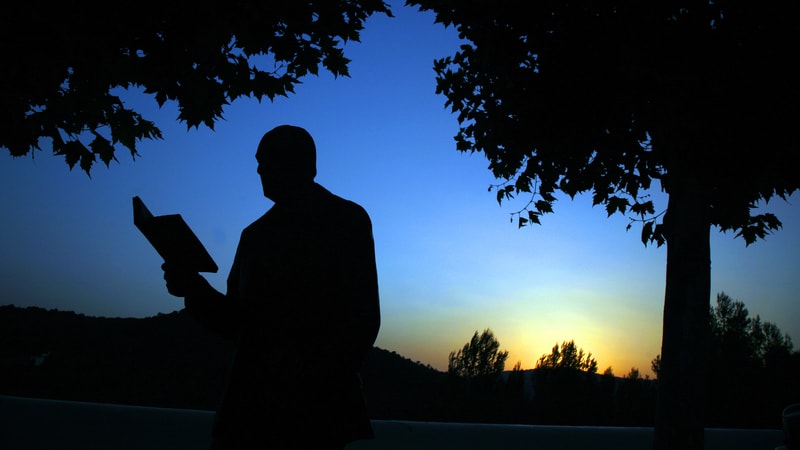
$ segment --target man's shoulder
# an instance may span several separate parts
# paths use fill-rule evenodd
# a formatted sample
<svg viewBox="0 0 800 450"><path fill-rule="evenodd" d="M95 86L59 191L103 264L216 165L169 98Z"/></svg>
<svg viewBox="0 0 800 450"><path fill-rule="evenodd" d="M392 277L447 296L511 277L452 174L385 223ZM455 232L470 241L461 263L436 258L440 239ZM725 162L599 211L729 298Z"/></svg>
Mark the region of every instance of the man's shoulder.
<svg viewBox="0 0 800 450"><path fill-rule="evenodd" d="M255 230L268 226L271 221L274 214L272 208L268 210L258 218L252 222L243 229L242 234L253 232Z"/></svg>
<svg viewBox="0 0 800 450"><path fill-rule="evenodd" d="M368 217L368 214L365 208L356 202L333 193L320 185L320 197L322 200L323 208L330 208L332 212L339 214L342 213Z"/></svg>
<svg viewBox="0 0 800 450"><path fill-rule="evenodd" d="M360 228L364 226L371 227L371 219L365 208L356 202L333 193L318 184L315 189L314 200L302 208L284 208L278 205L274 205L261 216L243 229L242 236L249 234L259 234L274 227L291 226L298 223L324 223L329 226L335 224L354 226Z"/></svg>

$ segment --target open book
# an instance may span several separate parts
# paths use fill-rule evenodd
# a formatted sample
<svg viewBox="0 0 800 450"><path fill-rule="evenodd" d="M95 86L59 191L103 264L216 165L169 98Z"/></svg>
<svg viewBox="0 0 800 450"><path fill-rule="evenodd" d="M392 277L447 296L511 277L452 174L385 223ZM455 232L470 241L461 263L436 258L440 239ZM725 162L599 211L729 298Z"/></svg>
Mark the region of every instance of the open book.
<svg viewBox="0 0 800 450"><path fill-rule="evenodd" d="M172 265L179 266L198 272L218 272L218 266L194 233L179 214L153 216L143 202L138 196L133 196L133 220L135 225L144 235L150 243L166 262Z"/></svg>

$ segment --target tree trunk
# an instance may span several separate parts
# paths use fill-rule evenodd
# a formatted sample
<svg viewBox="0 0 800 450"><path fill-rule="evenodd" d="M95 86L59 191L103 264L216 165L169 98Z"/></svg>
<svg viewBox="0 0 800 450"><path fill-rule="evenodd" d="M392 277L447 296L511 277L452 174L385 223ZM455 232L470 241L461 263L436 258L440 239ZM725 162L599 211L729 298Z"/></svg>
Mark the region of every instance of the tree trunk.
<svg viewBox="0 0 800 450"><path fill-rule="evenodd" d="M679 449L683 450L704 449L704 388L706 368L705 364L709 337L710 267L710 226L707 200L695 178L690 176L671 179L667 212L664 221L667 248L666 281L662 336L661 367L658 379L659 391L655 423L654 446L656 450Z"/></svg>

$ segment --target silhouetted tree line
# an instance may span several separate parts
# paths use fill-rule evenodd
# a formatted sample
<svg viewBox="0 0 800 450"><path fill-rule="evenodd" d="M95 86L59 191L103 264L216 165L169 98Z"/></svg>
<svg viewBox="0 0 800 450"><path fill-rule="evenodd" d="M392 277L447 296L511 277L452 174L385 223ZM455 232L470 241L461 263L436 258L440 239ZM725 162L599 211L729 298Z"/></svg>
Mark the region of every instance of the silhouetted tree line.
<svg viewBox="0 0 800 450"><path fill-rule="evenodd" d="M716 305L711 310L711 340L706 391L707 395L707 419L710 424L719 427L764 427L774 425L782 409L789 404L800 401L800 351L793 351L793 345L789 335L781 331L775 324L762 320L758 315L751 317L743 302L731 298L723 292L716 297Z"/></svg>
<svg viewBox="0 0 800 450"><path fill-rule="evenodd" d="M710 308L710 343L706 351L709 364L705 380L706 406L706 426L726 428L763 427L773 427L783 408L790 404L800 402L800 351L794 351L790 336L782 331L773 323L761 319L759 315L751 317L744 303L721 292L716 296L716 304ZM651 362L654 373L658 373L660 369L660 354Z"/></svg>
<svg viewBox="0 0 800 450"><path fill-rule="evenodd" d="M608 367L601 376L597 374L597 361L572 341L556 344L550 353L540 357L534 370L522 371L518 362L510 372L503 371L507 352L499 351L500 345L489 328L480 335L476 332L471 341L457 352L451 352L448 370L448 416L459 421L525 423L570 425L653 426L658 382L642 376L635 366L622 378L614 376L612 368ZM706 402L705 426L728 428L781 428L781 411L788 405L800 402L800 351L793 351L792 339L774 324L762 320L759 316L751 317L743 302L736 300L721 292L710 310L710 343L704 351L708 360L709 372L696 374L705 380ZM658 354L651 362L652 372L659 374L662 359Z"/></svg>
<svg viewBox="0 0 800 450"><path fill-rule="evenodd" d="M508 353L499 349L499 343L490 329L486 329L480 335L476 332L471 341L460 350L450 354L448 367L447 394L448 417L452 420L467 422L489 422L570 425L653 426L656 389L654 380L642 378L634 367L625 377L616 377L610 367L601 375L597 375L597 360L572 341L556 344L550 353L541 356L533 370L522 370L519 362L509 371L505 371L503 365Z"/></svg>
<svg viewBox="0 0 800 450"><path fill-rule="evenodd" d="M177 312L139 319L90 317L72 312L0 305L0 394L57 399L151 406L214 410L221 396L232 346L199 326L195 321ZM506 351L502 351L490 328L478 333L461 349L451 353L446 373L376 346L368 356L362 373L366 397L373 419L535 424L624 426L653 426L658 380L643 377L635 367L626 376L615 376L610 366L600 375L596 360L572 341L564 341L538 360L535 369L522 370L519 362L510 370L505 370ZM790 339L771 323L750 317L744 305L720 293L712 313L713 344L709 350L707 427L780 428L780 410L789 403L800 402L800 352L793 351ZM320 366L315 382L325 383L325 368ZM650 364L657 375L660 359L657 355Z"/></svg>

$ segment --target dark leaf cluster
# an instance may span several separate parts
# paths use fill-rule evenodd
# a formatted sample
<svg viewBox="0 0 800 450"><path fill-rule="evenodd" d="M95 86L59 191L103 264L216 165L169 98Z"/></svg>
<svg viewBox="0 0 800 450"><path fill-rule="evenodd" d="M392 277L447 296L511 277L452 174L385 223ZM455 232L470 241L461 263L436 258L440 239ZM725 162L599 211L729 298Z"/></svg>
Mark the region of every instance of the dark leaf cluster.
<svg viewBox="0 0 800 450"><path fill-rule="evenodd" d="M705 377L705 397L706 422L708 426L733 428L744 427L772 427L786 405L800 401L800 389L795 382L800 374L800 352L794 350L791 337L772 322L762 320L759 315L752 316L743 302L732 298L724 292L719 292L710 308L710 339L705 354L709 363L707 374L696 374ZM652 369L658 375L661 368L661 355L657 355L651 362Z"/></svg>
<svg viewBox="0 0 800 450"><path fill-rule="evenodd" d="M585 353L583 349L578 347L573 340L561 342L561 345L555 344L550 354L542 355L537 362L536 369L564 370L579 371L591 374L596 374L598 369L597 362L591 352Z"/></svg>
<svg viewBox="0 0 800 450"><path fill-rule="evenodd" d="M223 107L241 97L273 98L290 94L305 75L317 75L321 67L336 76L348 76L349 59L344 56L342 44L358 40L365 20L376 12L392 16L387 4L379 0L339 0L310 2L259 2L255 1L165 2L154 8L120 2L100 9L93 3L62 3L16 2L6 7L0 19L0 44L5 67L0 73L0 146L8 149L13 156L22 156L40 148L41 139L51 139L54 153L64 156L71 169L77 164L88 174L97 158L107 165L115 158L117 144L127 149L134 158L137 154L137 141L162 137L158 127L124 104L117 93L135 87L154 97L160 106L169 101L178 103L178 119L190 128L204 125L212 129L223 113Z"/></svg>
<svg viewBox="0 0 800 450"><path fill-rule="evenodd" d="M800 88L794 76L792 56L798 53L798 2L628 2L591 0L519 2L509 1L411 0L406 3L435 13L437 22L457 30L464 43L456 53L434 62L438 89L462 125L454 140L459 151L484 153L494 176L506 182L498 186L497 201L503 201L519 194L533 192L542 202L529 202L519 214L519 224L538 223L539 215L551 211L558 190L569 196L590 191L595 205L604 205L608 214L631 214L632 223L643 223L642 242L664 244L666 230L659 225L655 204L644 194L651 188L661 188L668 194L689 181L697 195L705 199L709 222L724 231L732 230L748 244L781 227L778 219L769 215L752 215L752 209L776 196L784 199L800 187L800 176L790 162L800 147L796 132L792 131L800 119ZM534 216L524 217L524 209L535 210Z"/></svg>
<svg viewBox="0 0 800 450"><path fill-rule="evenodd" d="M450 353L448 360L448 373L460 377L471 379L486 377L496 377L503 372L508 355L508 351L501 351L499 342L490 329L486 329L481 333L475 332L470 340L462 349Z"/></svg>

